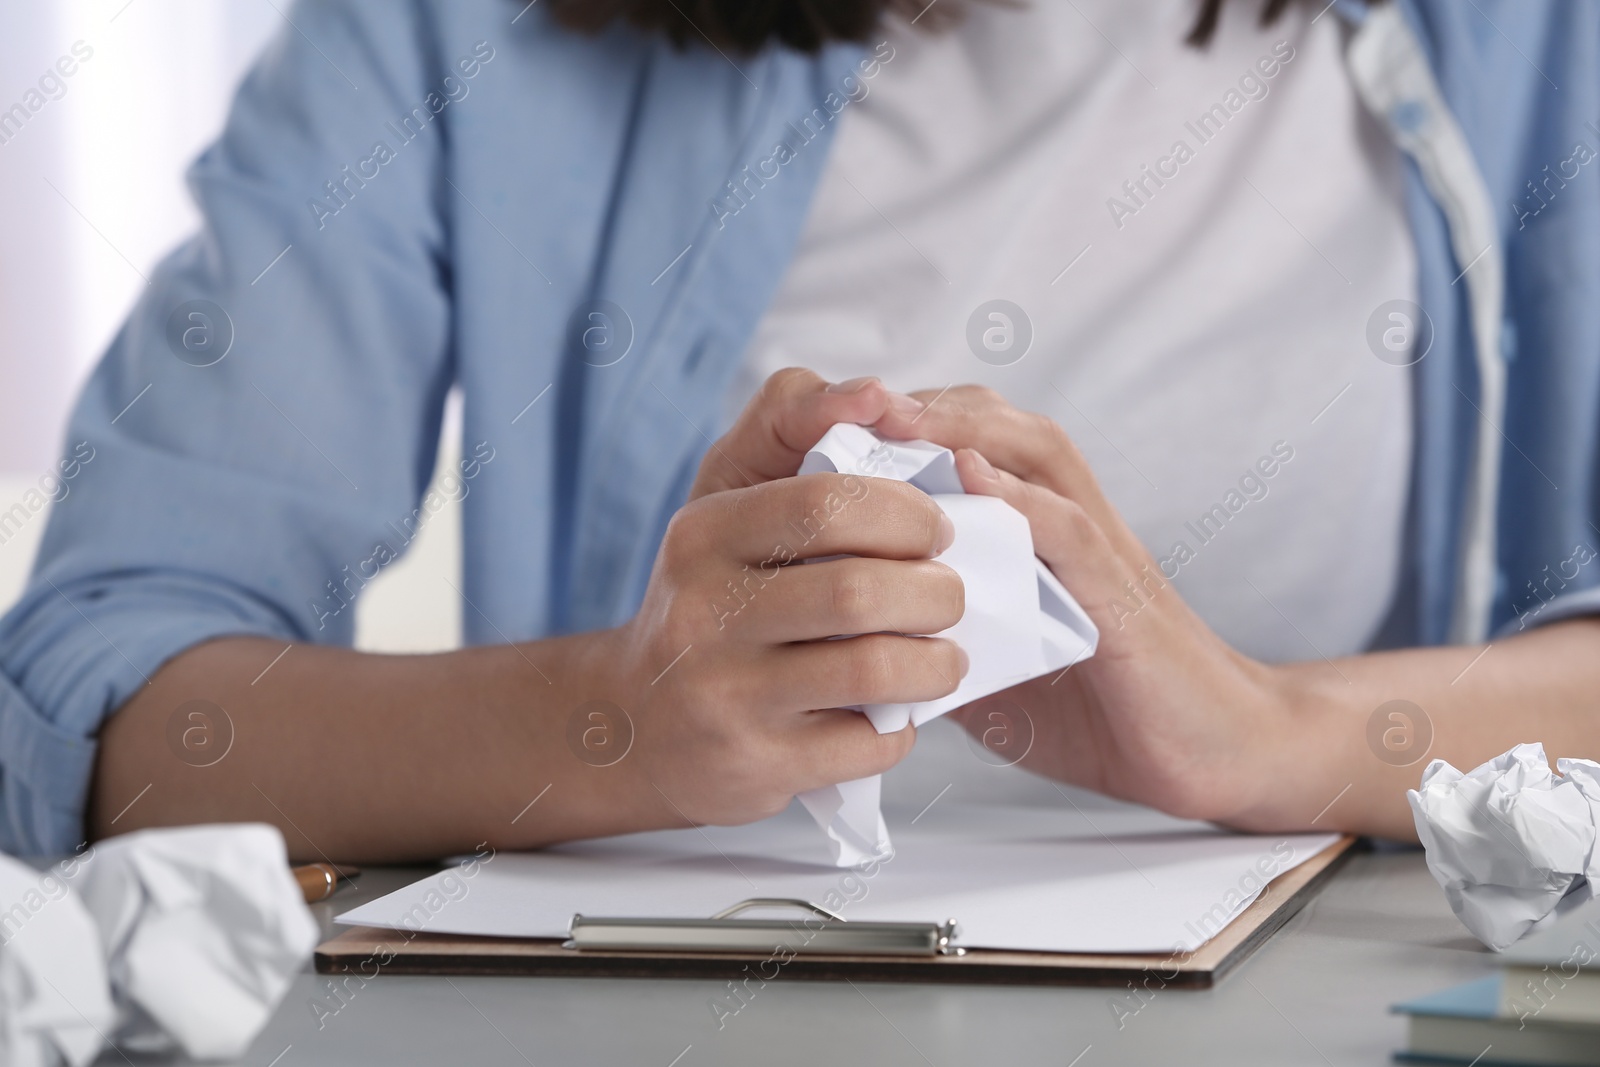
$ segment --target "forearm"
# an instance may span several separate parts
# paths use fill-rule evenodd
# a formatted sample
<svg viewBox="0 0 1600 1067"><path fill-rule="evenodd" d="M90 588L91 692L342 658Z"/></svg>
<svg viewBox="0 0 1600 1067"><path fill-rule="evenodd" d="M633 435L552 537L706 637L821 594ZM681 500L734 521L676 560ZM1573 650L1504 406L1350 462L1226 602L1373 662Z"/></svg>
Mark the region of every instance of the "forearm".
<svg viewBox="0 0 1600 1067"><path fill-rule="evenodd" d="M1279 667L1288 712L1279 724L1264 732L1263 797L1234 824L1257 829L1339 829L1401 840L1415 840L1414 824L1404 792L1417 786L1426 763L1437 757L1467 770L1521 742L1541 741L1551 757L1600 755L1600 620L1580 618L1481 646L1411 649ZM1421 708L1421 716L1403 706L1387 709L1369 732L1369 722L1380 707L1399 699ZM1389 711L1417 721L1389 719ZM1394 730L1386 747L1382 734Z"/></svg>
<svg viewBox="0 0 1600 1067"><path fill-rule="evenodd" d="M580 759L567 744L568 718L585 700L608 699L604 645L615 634L592 634L425 656L385 656L296 643L274 663L284 645L255 638L228 638L201 645L175 658L103 726L90 807L90 826L97 837L145 827L218 821L260 820L280 827L295 858L372 862L415 860L471 851L484 841L498 848L530 848L559 841L683 823L628 759L602 768ZM168 725L181 705L199 698L226 710L232 744L220 755L229 728L219 717L205 740L218 748L200 755L185 750Z"/></svg>
<svg viewBox="0 0 1600 1067"><path fill-rule="evenodd" d="M875 378L830 385L808 371L775 374L706 458L687 503L668 526L639 613L615 630L429 656L388 656L238 637L201 644L172 659L103 725L86 818L93 835L205 821L263 820L280 826L295 857L394 862L468 852L484 843L512 849L671 826L749 822L784 809L798 792L881 773L908 752L914 731L884 736L846 706L934 699L951 691L963 672L961 652L949 641L891 636L941 632L961 617L960 579L932 559L950 545L949 522L926 494L898 482L871 488L857 475L794 476L806 451L836 422L871 425L894 399ZM819 513L830 520L781 560L773 550ZM834 594L867 587L884 590L863 619L859 597ZM209 701L216 724L190 720L183 704ZM771 566L813 556L818 566L786 568L779 583ZM608 730L597 700L619 708ZM849 641L818 641L841 634L863 634Z"/></svg>

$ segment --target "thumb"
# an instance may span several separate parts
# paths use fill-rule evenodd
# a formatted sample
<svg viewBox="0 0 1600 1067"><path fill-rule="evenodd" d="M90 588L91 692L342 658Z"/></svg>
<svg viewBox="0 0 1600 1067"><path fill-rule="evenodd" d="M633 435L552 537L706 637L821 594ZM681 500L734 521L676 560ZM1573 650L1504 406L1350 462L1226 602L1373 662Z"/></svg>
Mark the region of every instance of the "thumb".
<svg viewBox="0 0 1600 1067"><path fill-rule="evenodd" d="M891 394L875 376L831 384L810 370L790 367L770 376L730 429L711 449L703 460L689 498L695 499L713 492L745 487L797 474L802 459L830 427L839 422L871 424L884 415Z"/></svg>

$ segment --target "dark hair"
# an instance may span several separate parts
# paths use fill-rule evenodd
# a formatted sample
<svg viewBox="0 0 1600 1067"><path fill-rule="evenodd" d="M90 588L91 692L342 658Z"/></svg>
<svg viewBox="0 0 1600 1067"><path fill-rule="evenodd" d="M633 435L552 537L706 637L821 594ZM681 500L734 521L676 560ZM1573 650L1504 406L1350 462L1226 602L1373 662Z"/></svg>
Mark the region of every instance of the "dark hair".
<svg viewBox="0 0 1600 1067"><path fill-rule="evenodd" d="M830 42L866 43L890 14L922 27L942 28L956 21L976 3L1023 5L1017 0L770 0L547 0L557 20L568 28L594 33L622 21L648 32L663 34L680 47L700 40L718 48L750 54L775 43L803 52L814 52ZM1193 46L1204 47L1212 38L1225 0L1201 0L1196 22L1186 39ZM1260 18L1262 26L1276 22L1291 0L1264 0Z"/></svg>
<svg viewBox="0 0 1600 1067"><path fill-rule="evenodd" d="M662 33L678 46L703 41L721 49L753 53L774 42L802 52L815 52L828 43L840 42L865 43L891 13L923 25L944 26L957 19L970 0L867 0L548 0L559 23L580 31L596 32L622 20L644 31Z"/></svg>
<svg viewBox="0 0 1600 1067"><path fill-rule="evenodd" d="M1186 39L1186 43L1197 48L1206 48L1214 34L1225 0L1203 0L1194 25ZM1259 22L1263 27L1275 23L1289 5L1290 0L1264 0Z"/></svg>

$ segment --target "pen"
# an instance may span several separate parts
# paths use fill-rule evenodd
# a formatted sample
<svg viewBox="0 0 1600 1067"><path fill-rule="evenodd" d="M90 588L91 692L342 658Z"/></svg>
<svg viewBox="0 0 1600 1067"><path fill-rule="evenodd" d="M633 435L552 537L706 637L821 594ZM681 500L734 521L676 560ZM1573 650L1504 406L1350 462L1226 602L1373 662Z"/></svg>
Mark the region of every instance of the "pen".
<svg viewBox="0 0 1600 1067"><path fill-rule="evenodd" d="M350 884L359 877L361 872L359 868L347 866L336 866L329 863L320 862L291 868L291 872L300 887L306 903L314 903L327 899L342 886Z"/></svg>

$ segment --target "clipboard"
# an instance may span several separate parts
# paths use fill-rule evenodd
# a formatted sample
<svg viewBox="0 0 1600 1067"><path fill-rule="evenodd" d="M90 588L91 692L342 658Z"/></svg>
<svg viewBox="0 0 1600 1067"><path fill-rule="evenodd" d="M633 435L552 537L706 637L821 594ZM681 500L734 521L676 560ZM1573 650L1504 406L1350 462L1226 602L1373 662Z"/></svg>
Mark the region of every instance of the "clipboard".
<svg viewBox="0 0 1600 1067"><path fill-rule="evenodd" d="M570 938L530 939L477 937L355 926L318 946L314 959L318 974L492 975L560 977L616 977L742 980L780 958L775 946L792 947L778 965L782 976L799 980L1078 986L1121 986L1143 974L1153 975L1168 988L1209 988L1250 956L1314 896L1354 851L1360 839L1347 834L1311 858L1275 878L1246 910L1192 953L1099 954L1005 951L961 947L958 916L903 923L846 921L806 902L763 900L742 902L704 921L575 916ZM738 919L749 906L771 907L780 904L809 908L810 919ZM792 950L807 933L806 951Z"/></svg>

